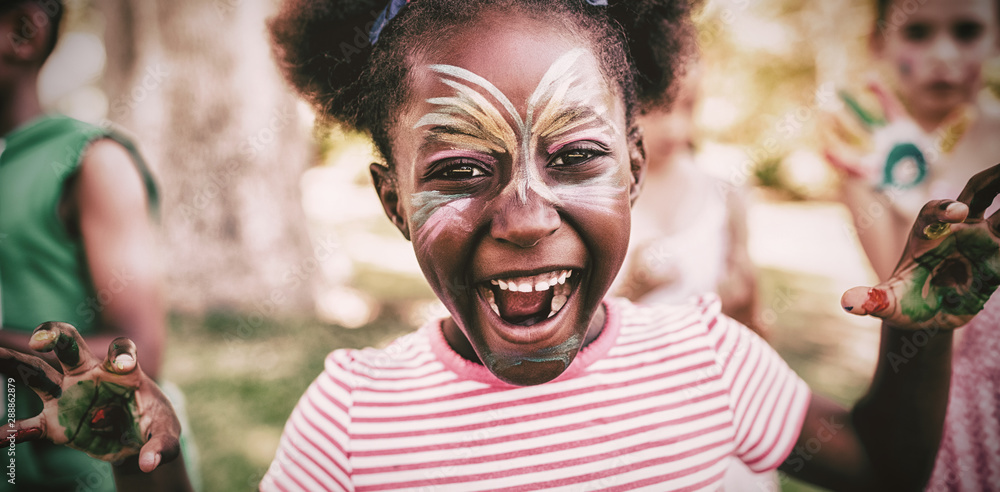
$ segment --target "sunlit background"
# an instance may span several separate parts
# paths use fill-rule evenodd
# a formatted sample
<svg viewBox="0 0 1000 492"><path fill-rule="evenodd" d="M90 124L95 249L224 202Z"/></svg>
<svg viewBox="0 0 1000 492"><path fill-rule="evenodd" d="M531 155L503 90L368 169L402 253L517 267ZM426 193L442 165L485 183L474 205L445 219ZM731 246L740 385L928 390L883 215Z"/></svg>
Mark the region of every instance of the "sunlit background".
<svg viewBox="0 0 1000 492"><path fill-rule="evenodd" d="M384 216L368 177L368 164L377 160L364 137L314 127L311 111L290 94L273 67L263 25L273 6L265 0L68 1L69 15L58 47L43 73L40 91L46 107L91 122L113 122L138 140L163 189L162 254L172 316L165 377L183 390L204 491L252 490L270 463L286 418L309 382L321 371L324 355L335 348L380 345L444 313L424 281L408 244ZM711 174L749 190L750 249L760 280L760 321L771 333L770 341L813 387L847 404L860 395L873 367L878 343L876 323L841 313L839 295L851 286L869 284L875 279L861 253L846 210L831 201L835 177L818 153L817 125L825 111L836 110L836 89L856 84L866 67L866 41L873 24L873 1L809 2L798 0L708 0L698 17L703 73L697 112L698 162ZM803 490L792 481L782 481L785 490Z"/></svg>

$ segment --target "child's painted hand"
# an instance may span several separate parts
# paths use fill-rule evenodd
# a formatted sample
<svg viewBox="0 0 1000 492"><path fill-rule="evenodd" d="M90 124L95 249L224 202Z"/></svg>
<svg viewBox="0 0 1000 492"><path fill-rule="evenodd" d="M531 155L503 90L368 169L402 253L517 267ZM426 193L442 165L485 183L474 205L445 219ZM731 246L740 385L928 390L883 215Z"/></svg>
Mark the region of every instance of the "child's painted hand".
<svg viewBox="0 0 1000 492"><path fill-rule="evenodd" d="M889 88L874 78L866 85L866 90L878 103L880 114L865 109L859 101L846 92L841 92L840 96L846 110L828 114L827 126L830 130L824 133L824 156L831 166L849 176L867 181L877 188L897 187L906 188L916 186L926 178L929 162L934 160L940 155L943 142L926 132L911 118L904 105Z"/></svg>
<svg viewBox="0 0 1000 492"><path fill-rule="evenodd" d="M923 207L912 230L901 260L890 278L873 288L856 287L846 292L842 299L843 309L854 314L876 316L899 328L918 329L953 329L964 325L977 314L1000 284L1000 212L984 219L984 213L1000 192L1000 164L972 177L957 201L943 200L931 202Z"/></svg>
<svg viewBox="0 0 1000 492"><path fill-rule="evenodd" d="M9 441L22 442L44 437L55 443L83 451L100 460L116 462L139 453L139 468L148 472L179 455L180 424L169 401L151 379L139 368L135 345L127 338L116 338L109 347L107 356L102 362L96 358L73 326L65 323L49 322L37 327L30 338L30 348L41 352L54 351L63 369L62 375L40 358L0 348L0 372L11 375L19 375L22 382L33 389L43 401L44 409L37 416L9 423L3 436Z"/></svg>

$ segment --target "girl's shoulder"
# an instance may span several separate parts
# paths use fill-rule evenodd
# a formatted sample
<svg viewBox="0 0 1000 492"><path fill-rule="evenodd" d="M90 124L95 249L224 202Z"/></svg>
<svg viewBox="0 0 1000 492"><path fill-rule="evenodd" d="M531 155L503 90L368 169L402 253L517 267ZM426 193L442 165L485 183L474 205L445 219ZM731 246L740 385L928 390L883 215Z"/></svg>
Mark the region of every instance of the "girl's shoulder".
<svg viewBox="0 0 1000 492"><path fill-rule="evenodd" d="M708 334L714 327L718 319L723 316L721 310L721 301L716 293L706 293L675 303L635 303L623 298L610 301L620 313L620 338L626 342L632 337L650 337L673 336L684 334L692 336L703 336Z"/></svg>
<svg viewBox="0 0 1000 492"><path fill-rule="evenodd" d="M749 328L722 313L721 301L716 293L707 293L702 295L689 298L686 302L666 304L634 304L626 299L616 300L621 316L621 331L616 345L617 351L626 346L662 347L668 351L710 351L715 357L728 356L728 347L735 343L742 344L761 338Z"/></svg>
<svg viewBox="0 0 1000 492"><path fill-rule="evenodd" d="M361 349L336 349L325 358L325 373L337 380L347 382L351 387L366 386L381 380L400 380L425 374L430 366L436 364L428 336L428 325L418 330L399 337L384 347L379 348L369 347Z"/></svg>

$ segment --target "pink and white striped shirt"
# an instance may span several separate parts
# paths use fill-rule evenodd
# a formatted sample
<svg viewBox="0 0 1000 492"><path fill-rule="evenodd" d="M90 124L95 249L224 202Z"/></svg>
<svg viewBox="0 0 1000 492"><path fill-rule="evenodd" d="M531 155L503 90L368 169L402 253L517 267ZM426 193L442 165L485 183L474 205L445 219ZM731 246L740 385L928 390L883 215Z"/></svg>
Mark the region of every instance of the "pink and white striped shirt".
<svg viewBox="0 0 1000 492"><path fill-rule="evenodd" d="M382 349L338 350L328 356L323 373L310 385L286 424L278 452L260 487L263 491L322 490L434 490L711 490L720 488L729 457L736 456L757 472L775 468L788 456L797 438L808 406L809 388L766 343L740 324L720 314L720 304L714 296L705 296L688 305L641 307L624 300L606 300L607 324L599 337L580 352L567 371L552 382L523 388L500 382L482 366L460 358L444 340L439 323L432 323Z"/></svg>

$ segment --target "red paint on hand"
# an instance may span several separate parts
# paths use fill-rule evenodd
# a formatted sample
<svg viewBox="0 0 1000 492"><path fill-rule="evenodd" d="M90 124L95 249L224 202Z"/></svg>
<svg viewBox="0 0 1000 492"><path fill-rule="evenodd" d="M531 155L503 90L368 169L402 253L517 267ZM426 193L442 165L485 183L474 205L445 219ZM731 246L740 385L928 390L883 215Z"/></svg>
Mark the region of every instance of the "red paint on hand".
<svg viewBox="0 0 1000 492"><path fill-rule="evenodd" d="M43 433L41 427L31 427L33 428L19 429L14 431L13 440L15 444L35 440L41 438Z"/></svg>
<svg viewBox="0 0 1000 492"><path fill-rule="evenodd" d="M98 427L102 427L106 425L107 413L104 408L98 408L94 413L92 418L90 422L91 426Z"/></svg>
<svg viewBox="0 0 1000 492"><path fill-rule="evenodd" d="M868 297L862 307L866 313L874 313L882 311L889 307L889 303L887 293L881 289L873 288L868 291Z"/></svg>

